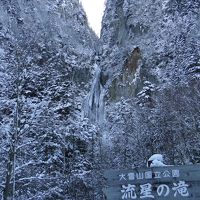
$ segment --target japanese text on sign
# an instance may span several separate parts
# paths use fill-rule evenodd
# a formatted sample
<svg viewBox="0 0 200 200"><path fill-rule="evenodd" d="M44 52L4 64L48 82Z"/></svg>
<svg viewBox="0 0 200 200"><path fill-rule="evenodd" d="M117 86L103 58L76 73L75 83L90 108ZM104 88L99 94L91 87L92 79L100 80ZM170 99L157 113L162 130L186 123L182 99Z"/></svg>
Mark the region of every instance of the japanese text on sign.
<svg viewBox="0 0 200 200"><path fill-rule="evenodd" d="M138 173L131 172L127 174L120 174L119 176L119 180L121 181L125 180L123 181L130 180L128 181L136 180L151 179L156 178L154 179L169 178L173 177L171 178L176 178L180 177L180 173L178 169L174 169L172 170L157 171L153 172L152 171L136 172Z"/></svg>
<svg viewBox="0 0 200 200"><path fill-rule="evenodd" d="M179 197L188 197L189 195L188 187L189 185L184 182L186 181L180 181L177 183L173 183L173 187L171 189L168 185L164 184L161 184L157 187L156 192L159 197L166 197L171 193L169 192L173 192L173 194L174 198ZM128 184L127 186L123 185L122 184L122 189L121 191L122 195L121 199L137 199L138 197L136 193L136 185ZM146 183L139 186L140 188L140 193L139 198L141 199L150 198L154 199L155 197L152 192L152 186L150 183Z"/></svg>

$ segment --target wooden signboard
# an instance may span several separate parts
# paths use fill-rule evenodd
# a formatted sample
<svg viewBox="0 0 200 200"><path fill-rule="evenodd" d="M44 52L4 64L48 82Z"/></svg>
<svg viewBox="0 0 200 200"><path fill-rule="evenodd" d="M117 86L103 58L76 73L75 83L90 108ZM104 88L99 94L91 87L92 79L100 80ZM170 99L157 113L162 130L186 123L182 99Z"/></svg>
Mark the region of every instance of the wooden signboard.
<svg viewBox="0 0 200 200"><path fill-rule="evenodd" d="M129 200L134 199L138 200L141 199L148 200L152 199L165 200L170 200L174 199L181 200L200 200L200 165L190 165L188 166L171 166L148 168L136 168L128 170L109 170L105 171L104 176L107 180L107 186L104 190L105 195L107 200Z"/></svg>

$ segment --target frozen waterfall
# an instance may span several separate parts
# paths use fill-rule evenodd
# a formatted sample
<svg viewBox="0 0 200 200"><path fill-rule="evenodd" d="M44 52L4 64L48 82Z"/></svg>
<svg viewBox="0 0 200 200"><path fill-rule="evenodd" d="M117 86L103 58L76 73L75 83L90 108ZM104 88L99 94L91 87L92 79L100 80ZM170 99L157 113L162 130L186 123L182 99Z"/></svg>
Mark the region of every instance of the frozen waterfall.
<svg viewBox="0 0 200 200"><path fill-rule="evenodd" d="M95 71L94 78L91 89L86 99L86 101L84 107L84 113L91 121L101 123L103 122L105 118L104 113L104 102L105 90L102 85L100 81L101 71L100 67L99 67L96 63L94 67Z"/></svg>

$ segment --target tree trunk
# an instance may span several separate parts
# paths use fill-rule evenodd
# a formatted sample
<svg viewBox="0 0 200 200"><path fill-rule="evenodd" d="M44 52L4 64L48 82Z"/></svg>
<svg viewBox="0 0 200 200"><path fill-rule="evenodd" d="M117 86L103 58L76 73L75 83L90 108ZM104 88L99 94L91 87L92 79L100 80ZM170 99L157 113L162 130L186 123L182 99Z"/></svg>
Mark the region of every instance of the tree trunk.
<svg viewBox="0 0 200 200"><path fill-rule="evenodd" d="M8 159L7 168L6 176L5 181L5 186L3 192L3 200L8 200L9 196L11 196L11 181L12 173L14 158L14 148L12 147L10 147Z"/></svg>

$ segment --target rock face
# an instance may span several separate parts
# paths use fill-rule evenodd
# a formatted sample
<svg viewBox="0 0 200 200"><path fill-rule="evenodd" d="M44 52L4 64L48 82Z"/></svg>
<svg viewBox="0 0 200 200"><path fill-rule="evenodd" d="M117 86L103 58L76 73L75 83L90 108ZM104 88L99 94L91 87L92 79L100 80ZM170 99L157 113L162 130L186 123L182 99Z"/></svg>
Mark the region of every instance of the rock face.
<svg viewBox="0 0 200 200"><path fill-rule="evenodd" d="M140 91L144 81L147 80L160 85L168 84L170 82L174 80L185 81L185 74L189 74L192 76L199 76L199 36L200 25L199 22L199 10L200 5L199 1L173 1L167 0L163 1L157 0L140 1L122 0L108 0L102 26L102 34L101 38L103 45L107 46L105 54L108 52L112 56L107 59L108 64L103 63L103 66L109 75L114 68L118 68L118 72L124 68L132 66L135 74L137 68L133 66L141 59L140 68L140 80L139 89ZM140 51L139 56L133 55L136 48ZM132 53L132 58L127 66L126 62L130 57ZM102 58L104 63L107 58Z"/></svg>
<svg viewBox="0 0 200 200"><path fill-rule="evenodd" d="M112 148L112 165L116 167L131 167L131 165L142 165L143 161L153 154L158 152L166 154L171 164L176 163L199 162L198 155L195 153L198 148L198 142L191 146L193 139L198 137L199 127L199 107L197 103L199 98L199 85L200 33L200 2L197 0L188 1L170 0L143 0L139 1L131 0L107 0L105 13L103 18L101 36L101 74L104 81L102 85L107 92L104 98L105 104L107 135L113 145Z"/></svg>
<svg viewBox="0 0 200 200"><path fill-rule="evenodd" d="M0 153L0 198L5 200L12 199L20 200L33 199L41 200L45 199L74 200L103 200L102 189L105 182L102 178L102 169L115 168L128 168L136 166L145 166L148 159L153 154L165 156L167 164L175 164L196 163L200 162L199 144L200 120L200 109L199 105L200 93L199 75L200 71L200 0L107 0L105 13L103 18L100 42L88 26L86 16L78 0L0 0L0 6Z"/></svg>
<svg viewBox="0 0 200 200"><path fill-rule="evenodd" d="M0 5L0 120L0 146L0 198L5 200L10 199L71 199L79 198L84 199L91 199L91 174L88 173L95 164L90 159L92 148L91 143L96 136L97 131L87 120L82 118L82 103L89 89L94 61L93 56L98 42L97 38L88 25L86 16L78 0L45 0L39 1L9 0L1 0Z"/></svg>

